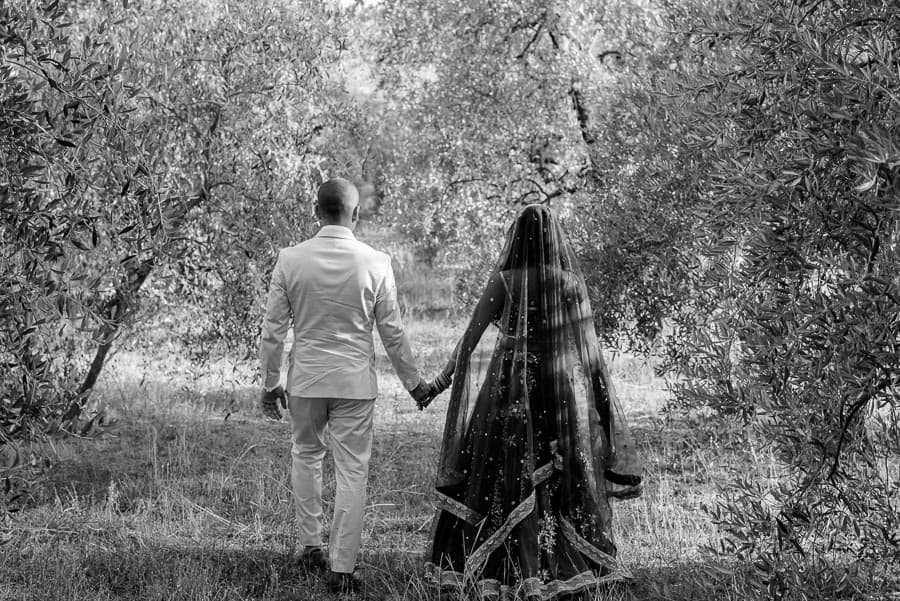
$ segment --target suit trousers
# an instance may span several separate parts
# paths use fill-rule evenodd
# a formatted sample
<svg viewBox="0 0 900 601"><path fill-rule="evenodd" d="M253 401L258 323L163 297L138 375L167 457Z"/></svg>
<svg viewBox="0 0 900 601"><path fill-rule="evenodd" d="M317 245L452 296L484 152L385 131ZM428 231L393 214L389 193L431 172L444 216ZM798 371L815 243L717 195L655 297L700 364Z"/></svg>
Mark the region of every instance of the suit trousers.
<svg viewBox="0 0 900 601"><path fill-rule="evenodd" d="M369 461L371 456L374 400L300 397L289 395L289 403L292 431L292 469L291 478L301 543L305 546L318 546L322 544L322 465L326 449L325 431L327 427L334 462L336 485L333 516L329 539L329 557L332 571L348 573L353 572L361 543Z"/></svg>

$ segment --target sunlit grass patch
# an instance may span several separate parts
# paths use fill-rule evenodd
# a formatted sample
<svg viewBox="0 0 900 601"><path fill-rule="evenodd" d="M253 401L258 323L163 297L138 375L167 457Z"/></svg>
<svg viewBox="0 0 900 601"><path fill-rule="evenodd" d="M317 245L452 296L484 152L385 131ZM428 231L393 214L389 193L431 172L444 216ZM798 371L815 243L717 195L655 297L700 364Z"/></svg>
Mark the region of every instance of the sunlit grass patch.
<svg viewBox="0 0 900 601"><path fill-rule="evenodd" d="M286 418L278 423L263 419L256 408L258 385L251 365L223 363L201 373L169 356L153 359L122 353L109 368L96 404L108 413L108 419L95 439L61 438L41 449L53 462L39 495L11 524L0 558L0 599L279 599L316 600L328 597L321 576L305 573L296 563L297 542L289 482L289 426ZM667 396L662 382L653 375L653 364L636 357L608 354L610 370L646 462L646 487L641 499L614 503L614 531L622 564L635 575L635 582L595 592L595 599L704 599L713 566L700 550L718 536L702 506L714 501L717 486L738 468L764 476L772 458L737 444L724 433L719 439L659 413ZM375 443L370 470L367 518L359 567L366 583L365 599L437 599L436 592L421 579L422 558L428 544L434 507L431 491L443 426L446 393L421 413L398 381L380 344L377 353L381 392L376 406ZM426 378L441 369L465 324L408 319L407 329ZM719 577L716 598L741 599L739 582ZM334 482L330 459L326 459L324 514L330 515Z"/></svg>

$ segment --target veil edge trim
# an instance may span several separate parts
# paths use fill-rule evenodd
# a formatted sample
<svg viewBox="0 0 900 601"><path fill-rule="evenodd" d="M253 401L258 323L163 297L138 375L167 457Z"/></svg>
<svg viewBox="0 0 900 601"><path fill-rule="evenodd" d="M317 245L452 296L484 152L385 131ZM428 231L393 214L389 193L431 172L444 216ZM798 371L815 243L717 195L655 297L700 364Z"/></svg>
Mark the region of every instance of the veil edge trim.
<svg viewBox="0 0 900 601"><path fill-rule="evenodd" d="M561 595L576 593L605 583L627 581L633 580L633 576L628 571L618 567L606 575L600 576L591 571L585 571L565 580L553 580L546 583L535 577L528 578L517 585L503 585L499 580L491 579L473 580L460 572L444 569L431 562L425 562L425 579L445 590L466 591L473 587L477 589L481 599L507 598L511 591L524 591L526 595L538 595L542 601L552 601Z"/></svg>
<svg viewBox="0 0 900 601"><path fill-rule="evenodd" d="M471 555L466 559L464 568L466 576L471 579L474 573L480 570L489 557L511 533L512 529L534 511L535 507L536 495L533 489L529 496L512 510L503 523L482 544L472 551Z"/></svg>
<svg viewBox="0 0 900 601"><path fill-rule="evenodd" d="M529 496L513 509L501 525L480 545L472 551L465 563L465 576L471 579L473 574L480 570L489 557L502 543L516 526L535 510L536 500L536 493L533 489ZM614 570L616 566L616 558L598 548L580 535L571 523L560 515L561 533L577 550L596 564ZM462 503L436 490L438 503L443 509L476 527L483 527L485 519L481 514ZM551 476L555 467L551 461L533 473L535 487ZM538 481L538 475L543 478ZM437 515L434 521L437 523Z"/></svg>
<svg viewBox="0 0 900 601"><path fill-rule="evenodd" d="M437 503L440 509L448 512L460 519L474 526L478 526L483 521L484 517L478 512L464 504L439 491L435 491Z"/></svg>
<svg viewBox="0 0 900 601"><path fill-rule="evenodd" d="M447 511L456 517L476 527L480 525L484 518L482 514L461 502L447 495L439 490L435 490L437 504L440 510ZM557 464L562 460L555 458L535 470L532 474L532 484L534 488L546 482L552 476L555 471L561 471Z"/></svg>
<svg viewBox="0 0 900 601"><path fill-rule="evenodd" d="M536 492L533 490L526 499L515 508L500 527L490 535L486 541L476 548L472 552L465 562L465 575L471 579L474 574L483 567L488 558L502 543L511 534L511 530L535 510ZM577 550L596 564L614 571L617 565L615 557L601 550L580 535L571 523L560 515L561 533Z"/></svg>
<svg viewBox="0 0 900 601"><path fill-rule="evenodd" d="M560 517L561 531L563 535L578 551L598 565L602 565L612 570L616 568L616 558L601 550L579 534L571 523L563 517Z"/></svg>

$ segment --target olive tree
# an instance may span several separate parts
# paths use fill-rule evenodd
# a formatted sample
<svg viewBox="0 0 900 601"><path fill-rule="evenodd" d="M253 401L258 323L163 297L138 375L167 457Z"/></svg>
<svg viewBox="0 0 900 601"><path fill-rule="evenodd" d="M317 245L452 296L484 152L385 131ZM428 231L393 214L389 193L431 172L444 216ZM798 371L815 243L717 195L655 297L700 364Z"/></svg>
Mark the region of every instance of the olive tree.
<svg viewBox="0 0 900 601"><path fill-rule="evenodd" d="M770 0L712 12L672 43L691 50L670 76L645 87L655 97L654 111L667 117L655 130L677 130L681 138L668 180L689 183L692 266L689 272L667 271L690 292L675 308L666 369L683 377L674 390L676 404L688 409L703 407L741 419L773 451L781 467L770 487L740 477L727 487L713 513L723 532L722 556L744 559L753 567L750 580L767 598L812 598L847 594L859 587L877 590L896 568L900 555L900 523L897 511L897 467L900 462L897 386L900 381L897 201L900 196L900 11L895 3L876 1L853 3ZM665 191L652 179L642 186L644 194Z"/></svg>
<svg viewBox="0 0 900 601"><path fill-rule="evenodd" d="M205 353L205 341L235 346L252 344L258 327L258 309L267 270L277 247L304 235L309 216L300 203L329 170L345 168L353 157L329 143L331 136L354 125L358 111L342 88L341 68L345 45L342 12L317 2L148 2L132 7L87 2L69 6L25 0L0 6L0 88L2 253L0 274L0 450L10 467L17 462L14 442L51 429L91 426L78 420L114 344L150 330L134 329L135 317L165 309L169 334L183 334Z"/></svg>
<svg viewBox="0 0 900 601"><path fill-rule="evenodd" d="M400 140L384 177L388 208L436 261L460 263L476 287L517 202L550 202L566 215L586 268L598 317L608 339L621 333L640 349L662 343L665 372L674 376L673 406L737 419L773 450L780 470L770 487L740 479L725 488L713 515L723 532L722 554L750 566L748 583L770 599L844 595L857 586L878 586L898 561L897 474L900 434L897 430L898 338L898 114L898 9L893 2L768 1L756 3L670 3L655 12L634 3L610 3L601 7L573 2L489 3L393 3L376 13L385 33L377 68L386 113L403 116L388 129ZM640 27L620 15L640 15Z"/></svg>
<svg viewBox="0 0 900 601"><path fill-rule="evenodd" d="M620 74L611 65L626 55L637 65L648 50L658 19L657 12L639 3L602 6L590 2L537 0L526 2L432 2L412 1L378 4L369 12L373 76L390 151L380 181L385 213L396 221L403 231L419 241L422 257L457 269L463 294L478 288L503 239L505 227L518 207L531 202L550 203L569 219L573 236L583 248L592 243L588 227L579 218L592 211L605 209L595 205L604 166L594 163L594 112Z"/></svg>

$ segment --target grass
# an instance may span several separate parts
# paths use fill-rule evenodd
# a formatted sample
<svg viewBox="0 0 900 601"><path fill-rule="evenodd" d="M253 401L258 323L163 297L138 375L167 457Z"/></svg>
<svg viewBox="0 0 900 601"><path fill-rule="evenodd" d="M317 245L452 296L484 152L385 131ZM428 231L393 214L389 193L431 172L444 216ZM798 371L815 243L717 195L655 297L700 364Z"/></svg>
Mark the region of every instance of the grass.
<svg viewBox="0 0 900 601"><path fill-rule="evenodd" d="M38 451L50 459L45 485L0 537L0 598L4 600L311 600L329 598L320 579L296 566L297 543L289 484L289 423L263 420L255 405L257 392L246 366L224 363L195 374L173 357L122 355L111 363L97 397L109 417L100 434L90 439L55 439ZM717 486L736 470L755 472L763 480L774 460L764 454L661 417L666 392L650 366L637 358L620 355L611 362L611 371L646 461L647 487L641 499L614 504L615 530L621 562L635 574L635 583L596 592L596 599L633 600L696 599L742 599L741 582L720 577L714 586L708 577L714 567L698 549L716 542L717 534L701 506L714 500ZM422 413L417 411L379 349L378 360L382 389L376 412L376 436L369 483L368 509L360 565L367 586L365 599L437 599L437 595L421 579L422 555L427 546L433 508L430 490L437 457L447 394ZM459 325L414 319L407 327L426 374L440 369L460 330ZM325 513L329 516L334 478L326 461Z"/></svg>

